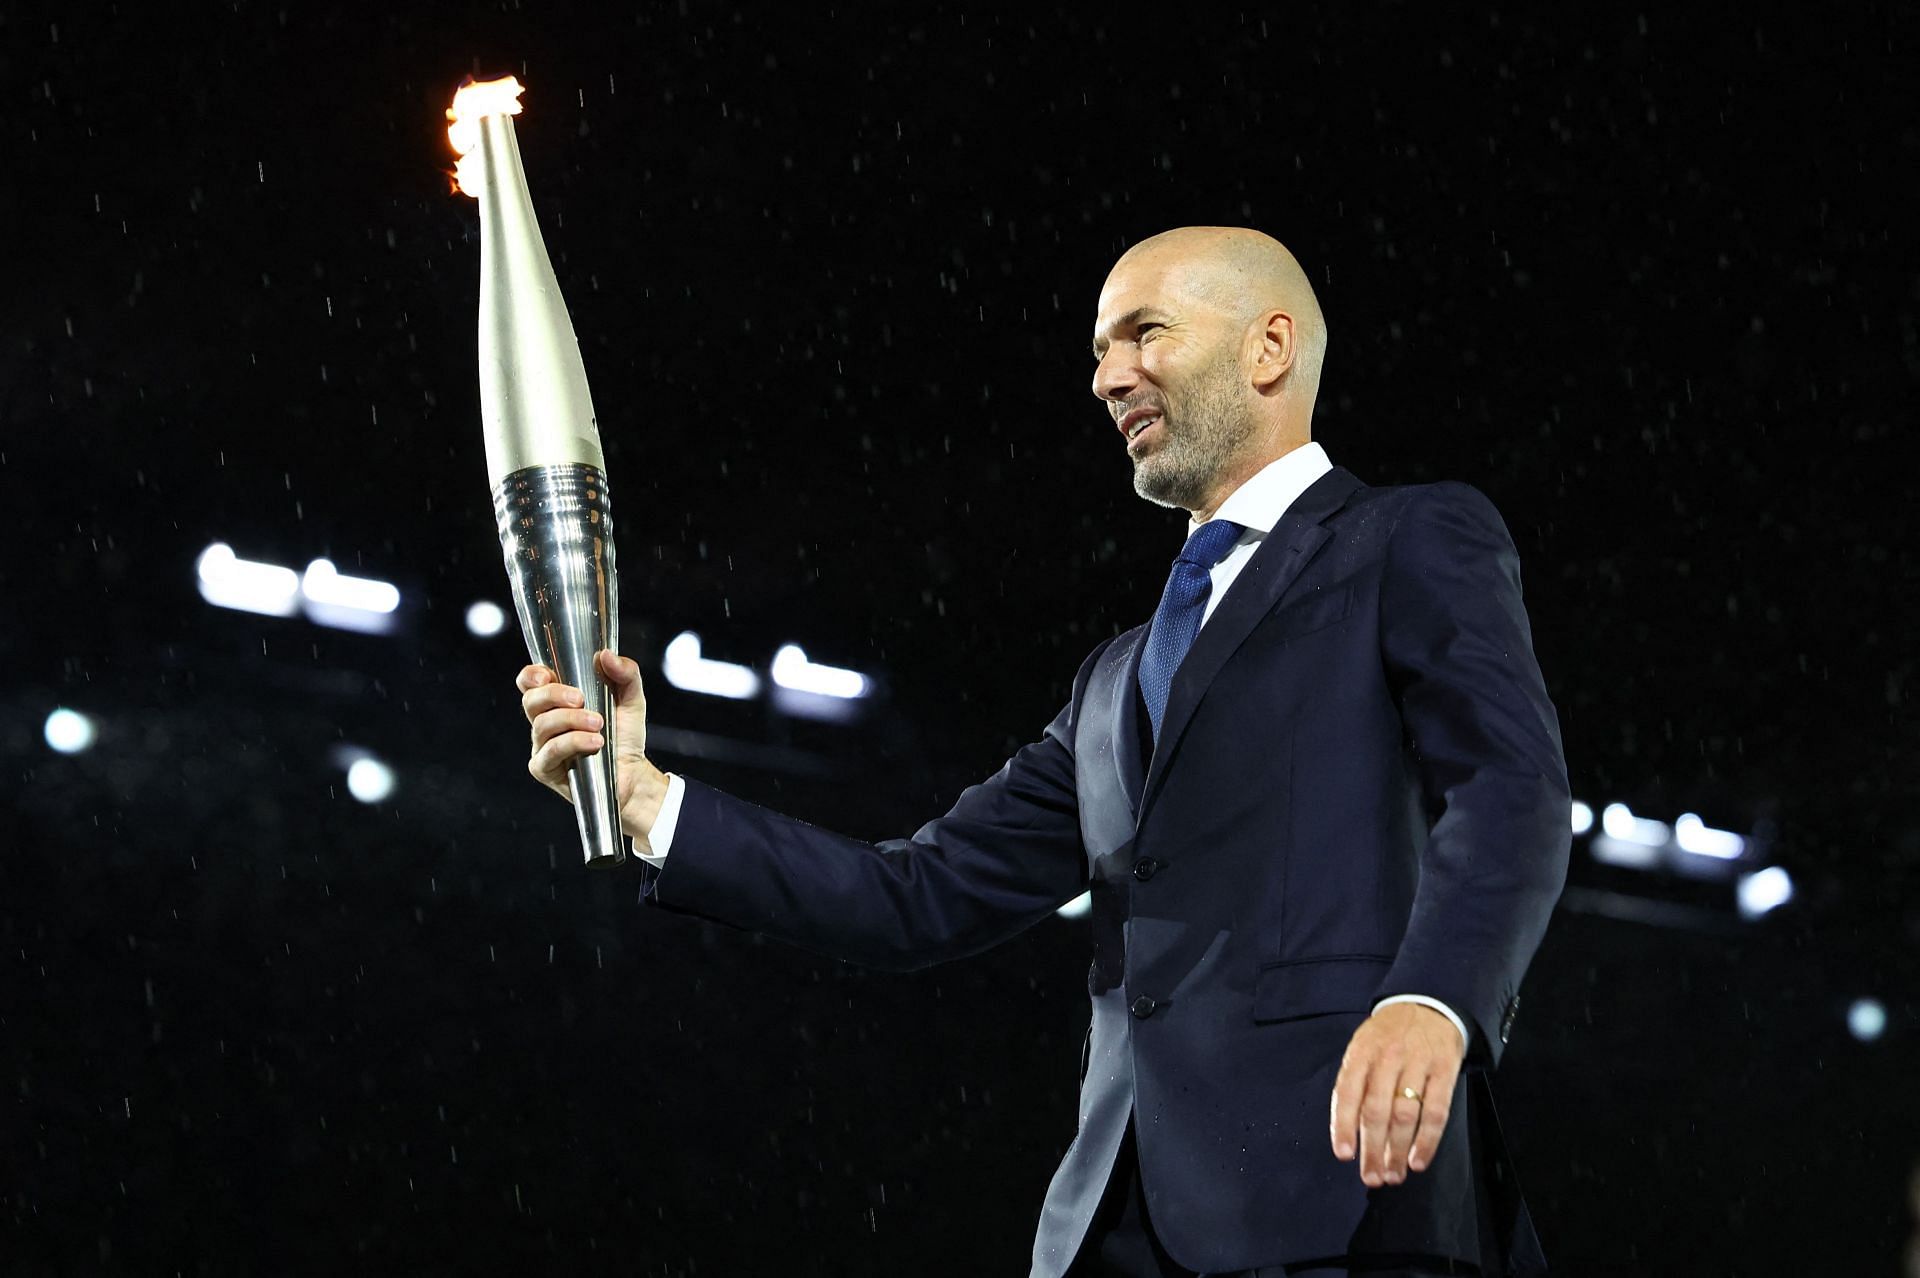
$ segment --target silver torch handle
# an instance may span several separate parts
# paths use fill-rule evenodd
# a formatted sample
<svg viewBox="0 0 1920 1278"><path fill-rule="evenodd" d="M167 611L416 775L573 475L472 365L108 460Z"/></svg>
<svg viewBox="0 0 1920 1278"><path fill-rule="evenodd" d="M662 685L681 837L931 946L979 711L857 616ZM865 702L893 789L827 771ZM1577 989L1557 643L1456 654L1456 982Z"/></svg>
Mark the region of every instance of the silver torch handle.
<svg viewBox="0 0 1920 1278"><path fill-rule="evenodd" d="M569 778L587 867L618 866L625 858L616 771L617 726L612 691L595 669L595 655L604 648L619 652L617 575L610 500L604 474L592 465L574 463L527 467L510 473L494 490L495 514L512 595L531 659L554 670L560 681L581 688L588 708L603 718L603 749L574 763Z"/></svg>

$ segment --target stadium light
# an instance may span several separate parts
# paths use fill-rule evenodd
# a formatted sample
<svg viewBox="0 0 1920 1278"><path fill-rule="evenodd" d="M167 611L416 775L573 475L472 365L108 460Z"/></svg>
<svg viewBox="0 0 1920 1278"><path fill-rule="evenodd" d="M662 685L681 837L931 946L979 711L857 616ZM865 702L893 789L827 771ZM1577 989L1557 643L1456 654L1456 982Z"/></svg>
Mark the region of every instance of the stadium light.
<svg viewBox="0 0 1920 1278"><path fill-rule="evenodd" d="M401 595L396 586L384 581L341 574L329 559L318 558L310 562L302 579L302 593L310 602L360 611L391 614L398 606Z"/></svg>
<svg viewBox="0 0 1920 1278"><path fill-rule="evenodd" d="M1848 1029L1856 1039L1862 1042L1872 1042L1880 1038L1887 1025L1887 1014L1884 1006L1879 1000L1872 998L1860 998L1852 1001L1847 1014Z"/></svg>
<svg viewBox="0 0 1920 1278"><path fill-rule="evenodd" d="M398 588L385 581L341 574L332 562L323 557L310 562L300 581L307 617L318 624L365 633L384 633L392 628L392 613L398 608L400 597Z"/></svg>
<svg viewBox="0 0 1920 1278"><path fill-rule="evenodd" d="M781 646L776 652L770 669L775 685L794 691L841 699L857 699L866 695L869 685L868 679L857 671L811 662L800 647L791 643Z"/></svg>
<svg viewBox="0 0 1920 1278"><path fill-rule="evenodd" d="M1794 897L1792 878L1782 866L1771 866L1741 877L1737 882L1736 895L1739 911L1743 918L1754 920L1789 902Z"/></svg>
<svg viewBox="0 0 1920 1278"><path fill-rule="evenodd" d="M1681 850L1694 854L1724 860L1737 859L1745 852L1746 840L1737 833L1706 826L1697 814L1685 813L1675 820L1674 837Z"/></svg>
<svg viewBox="0 0 1920 1278"><path fill-rule="evenodd" d="M297 609L301 585L300 577L290 569L277 565L239 559L228 544L216 542L209 545L197 559L196 570L200 592L206 601L217 606L275 616L291 616Z"/></svg>
<svg viewBox="0 0 1920 1278"><path fill-rule="evenodd" d="M346 781L349 793L356 799L365 804L377 804L390 796L395 788L395 777L391 768L375 758L367 756L356 759L348 768Z"/></svg>
<svg viewBox="0 0 1920 1278"><path fill-rule="evenodd" d="M386 581L343 574L325 557L311 561L303 575L277 564L239 559L227 543L214 542L201 552L195 564L199 590L204 600L217 606L271 616L290 617L303 607L310 621L331 627L369 633L384 633L392 628L392 615L400 604L400 590Z"/></svg>
<svg viewBox="0 0 1920 1278"><path fill-rule="evenodd" d="M465 615L466 625L470 633L477 637L486 638L499 634L505 627L505 613L496 603L482 600L470 605Z"/></svg>
<svg viewBox="0 0 1920 1278"><path fill-rule="evenodd" d="M44 737L49 747L63 754L78 754L89 748L98 736L93 719L80 712L60 706L50 712L44 723Z"/></svg>
<svg viewBox="0 0 1920 1278"><path fill-rule="evenodd" d="M664 649L662 664L663 673L671 685L682 690L738 700L753 699L760 691L760 676L749 667L707 658L701 655L701 643L697 633L686 631L676 636Z"/></svg>
<svg viewBox="0 0 1920 1278"><path fill-rule="evenodd" d="M1672 829L1663 822L1635 816L1625 804L1615 802L1603 810L1601 821L1603 832L1612 839L1652 848L1663 848L1672 838Z"/></svg>

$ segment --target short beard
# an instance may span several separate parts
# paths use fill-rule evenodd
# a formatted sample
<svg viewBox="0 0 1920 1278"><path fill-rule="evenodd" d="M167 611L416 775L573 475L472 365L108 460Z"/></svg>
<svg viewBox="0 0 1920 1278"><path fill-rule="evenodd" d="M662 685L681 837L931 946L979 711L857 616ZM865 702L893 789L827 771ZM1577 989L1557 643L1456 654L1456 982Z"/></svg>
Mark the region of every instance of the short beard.
<svg viewBox="0 0 1920 1278"><path fill-rule="evenodd" d="M1257 427L1242 396L1238 352L1230 349L1197 373L1188 392L1168 395L1162 427L1165 437L1150 455L1135 460L1134 483L1136 494L1155 504L1192 511L1201 508Z"/></svg>

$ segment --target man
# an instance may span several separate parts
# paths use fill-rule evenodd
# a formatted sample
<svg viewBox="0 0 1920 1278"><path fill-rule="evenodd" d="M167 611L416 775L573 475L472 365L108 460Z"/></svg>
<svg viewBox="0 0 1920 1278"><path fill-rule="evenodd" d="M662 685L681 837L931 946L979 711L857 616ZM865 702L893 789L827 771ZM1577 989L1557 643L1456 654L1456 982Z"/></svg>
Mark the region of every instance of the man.
<svg viewBox="0 0 1920 1278"><path fill-rule="evenodd" d="M1113 267L1098 301L1093 388L1122 434L1141 496L1191 513L1190 535L1151 622L1101 644L1078 670L1070 701L1038 739L912 838L874 845L838 837L657 770L645 758L644 700L636 664L604 652L599 671L616 688L623 825L644 859L648 901L869 964L909 969L976 952L1013 935L1090 887L1094 944L1079 1130L1048 1191L1033 1255L1033 1275L1532 1273L1544 1268L1500 1140L1486 1081L1511 1027L1519 986L1565 878L1570 802L1556 716L1533 655L1512 542L1490 502L1464 484L1372 488L1333 465L1308 435L1327 334L1310 282L1283 245L1245 228L1180 228L1137 244ZM569 764L603 744L578 692L535 665L519 675L536 779L565 795Z"/></svg>

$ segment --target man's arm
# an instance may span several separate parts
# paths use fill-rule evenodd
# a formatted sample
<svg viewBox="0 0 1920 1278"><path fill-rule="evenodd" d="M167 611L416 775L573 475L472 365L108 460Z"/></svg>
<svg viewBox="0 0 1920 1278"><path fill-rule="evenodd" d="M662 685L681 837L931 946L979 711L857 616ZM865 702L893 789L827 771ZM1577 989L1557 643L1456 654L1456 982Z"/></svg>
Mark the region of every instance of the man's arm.
<svg viewBox="0 0 1920 1278"><path fill-rule="evenodd" d="M759 933L846 960L907 971L978 952L1018 933L1086 889L1087 867L1079 830L1069 705L1052 721L1039 740L1023 748L992 778L965 791L948 814L923 826L913 837L874 844L840 836L724 794L696 781L685 781L670 854L661 865L642 865L648 903Z"/></svg>
<svg viewBox="0 0 1920 1278"><path fill-rule="evenodd" d="M1504 524L1490 502L1468 485L1448 482L1416 494L1390 537L1381 589L1381 649L1430 813L1437 813L1420 860L1420 877L1407 930L1380 994L1416 993L1442 1001L1472 1027L1466 1059L1488 1066L1498 1063L1520 984L1564 883L1571 839L1569 793L1557 719L1540 674L1521 597L1518 558ZM1456 1035L1422 1009L1400 1004L1379 1009L1353 1037L1336 1084L1330 1136L1338 1156L1358 1159L1368 1184L1393 1183L1428 1165L1445 1125L1460 1064Z"/></svg>
<svg viewBox="0 0 1920 1278"><path fill-rule="evenodd" d="M1571 843L1570 794L1557 718L1537 663L1521 593L1518 557L1502 519L1486 497L1465 483L1437 484L1415 498L1390 538L1381 601L1381 646L1430 813L1437 813L1420 864L1420 879L1406 933L1380 993L1425 993L1459 1011L1475 1029L1471 1056L1488 1065L1497 1064L1517 991L1564 884Z"/></svg>
<svg viewBox="0 0 1920 1278"><path fill-rule="evenodd" d="M643 897L652 905L692 914L869 965L909 970L975 952L1021 931L1085 889L1088 870L1079 827L1073 748L1075 711L1103 644L1081 665L1070 701L1035 742L1021 749L992 779L968 789L945 817L929 823L911 838L871 844L839 836L731 797L700 783L662 773L645 756L645 700L637 664L610 653L599 654L598 668L615 692L622 822L642 863ZM570 799L568 768L604 747L601 725L577 689L558 684L550 670L538 665L523 668L517 681L534 739L528 770L545 786Z"/></svg>

